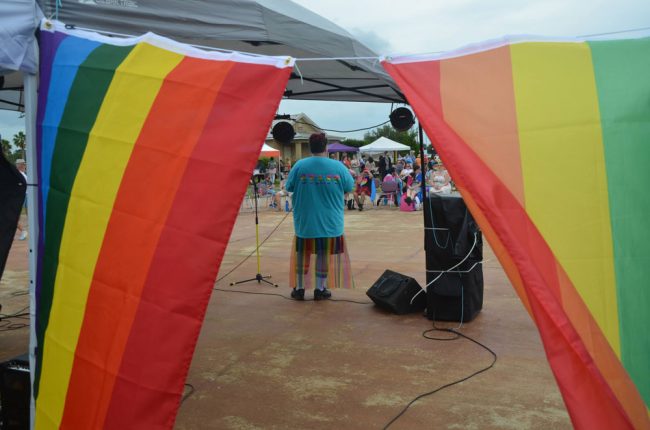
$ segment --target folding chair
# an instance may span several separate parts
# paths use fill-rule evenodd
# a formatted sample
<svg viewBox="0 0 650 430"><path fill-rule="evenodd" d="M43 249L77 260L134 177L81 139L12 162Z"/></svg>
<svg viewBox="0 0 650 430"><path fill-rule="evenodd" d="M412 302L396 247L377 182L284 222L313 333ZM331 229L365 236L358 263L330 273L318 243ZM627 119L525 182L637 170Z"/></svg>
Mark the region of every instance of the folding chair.
<svg viewBox="0 0 650 430"><path fill-rule="evenodd" d="M376 201L376 206L379 207L381 199L387 199L389 207L393 206L397 196L398 186L397 182L393 181L384 181L381 185L381 192L378 192L378 197Z"/></svg>

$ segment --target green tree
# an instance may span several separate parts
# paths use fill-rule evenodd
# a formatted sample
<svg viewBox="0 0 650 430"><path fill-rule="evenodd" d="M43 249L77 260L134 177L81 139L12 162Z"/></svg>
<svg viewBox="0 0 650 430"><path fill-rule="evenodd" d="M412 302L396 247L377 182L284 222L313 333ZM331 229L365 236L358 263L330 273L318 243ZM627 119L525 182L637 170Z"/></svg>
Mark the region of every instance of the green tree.
<svg viewBox="0 0 650 430"><path fill-rule="evenodd" d="M346 139L343 143L348 146L354 147L358 148L367 144L368 143L364 140L354 139Z"/></svg>
<svg viewBox="0 0 650 430"><path fill-rule="evenodd" d="M13 140L13 145L16 146L21 153L21 158L26 159L25 150L26 137L25 132L21 131L14 135Z"/></svg>
<svg viewBox="0 0 650 430"><path fill-rule="evenodd" d="M384 125L384 126L376 128L364 134L364 140L366 143L370 143L381 137L385 137L392 140L409 146L412 150L417 151L419 150L419 146L417 136L417 130L412 128L409 130L403 132L399 132L389 125Z"/></svg>
<svg viewBox="0 0 650 430"><path fill-rule="evenodd" d="M1 139L0 141L3 154L4 154L7 159L10 159L12 151L11 150L11 145L9 141L5 139Z"/></svg>

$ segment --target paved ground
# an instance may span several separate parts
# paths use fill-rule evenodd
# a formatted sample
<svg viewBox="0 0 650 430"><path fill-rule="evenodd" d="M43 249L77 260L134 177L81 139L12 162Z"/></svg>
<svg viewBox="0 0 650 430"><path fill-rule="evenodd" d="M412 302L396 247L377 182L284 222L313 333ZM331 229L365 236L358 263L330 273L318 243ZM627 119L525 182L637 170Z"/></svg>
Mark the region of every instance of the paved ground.
<svg viewBox="0 0 650 430"><path fill-rule="evenodd" d="M176 429L381 429L415 396L467 376L491 364L492 356L478 345L463 339L443 342L423 339L422 334L432 323L420 315L398 316L379 311L373 305L344 302L293 302L271 294L288 295L289 241L293 233L291 215L265 210L260 215L260 233L262 240L279 226L262 247L262 272L282 287L276 288L250 283L230 288L229 282L254 277L257 268L254 256L217 284L213 295L188 377L195 390L182 404L176 423ZM459 330L491 348L499 357L492 369L416 402L390 429L560 429L572 427L547 362L536 330L487 244L485 248L485 299L482 313ZM347 238L357 289L334 291L334 298L368 302L365 292L386 268L414 277L425 285L422 213L401 213L392 208L346 213ZM20 310L29 303L26 296L15 295L27 290L26 243L16 241L0 289L0 299L4 313ZM222 277L255 249L254 216L248 210L239 216L221 268ZM27 350L28 329L0 333L0 361ZM233 291L264 294L241 294Z"/></svg>

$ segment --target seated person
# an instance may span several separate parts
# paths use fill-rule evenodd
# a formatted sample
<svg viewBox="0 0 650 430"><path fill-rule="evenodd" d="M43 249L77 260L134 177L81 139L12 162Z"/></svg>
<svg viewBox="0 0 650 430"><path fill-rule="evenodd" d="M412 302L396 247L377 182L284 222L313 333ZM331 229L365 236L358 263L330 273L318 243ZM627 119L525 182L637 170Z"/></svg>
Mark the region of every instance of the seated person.
<svg viewBox="0 0 650 430"><path fill-rule="evenodd" d="M271 182L270 175L266 174L263 181L258 184L258 197L271 196L272 198L272 203L269 205L272 207L276 207L273 200L276 193L274 188L274 184Z"/></svg>
<svg viewBox="0 0 650 430"><path fill-rule="evenodd" d="M420 210L421 208L422 195L421 184L412 181L411 185L407 185L404 187L406 190L405 194L414 202L414 206L416 210Z"/></svg>
<svg viewBox="0 0 650 430"><path fill-rule="evenodd" d="M344 201L350 211L355 209L355 202L356 198L354 192L349 192L344 194ZM355 170L351 169L349 171L351 175L355 181L356 182L358 175L358 174Z"/></svg>
<svg viewBox="0 0 650 430"><path fill-rule="evenodd" d="M355 173L356 174L360 173L359 166L360 168L360 163L359 159L355 156L351 159L351 164L350 166L351 168Z"/></svg>
<svg viewBox="0 0 650 430"><path fill-rule="evenodd" d="M451 193L450 177L443 165L440 163L436 163L434 167L433 173L431 175L427 175L429 179L428 182L429 188L429 192L445 194Z"/></svg>
<svg viewBox="0 0 650 430"><path fill-rule="evenodd" d="M397 203L398 205L401 200L401 199L403 191L404 183L400 177L396 172L393 176L397 184Z"/></svg>
<svg viewBox="0 0 650 430"><path fill-rule="evenodd" d="M404 186L402 196L400 200L400 204L399 207L400 211L404 211L408 212L415 211L416 207L415 202L408 194L407 186Z"/></svg>
<svg viewBox="0 0 650 430"><path fill-rule="evenodd" d="M282 207L281 202L282 197L287 197L287 203L290 199L292 193L287 191L285 187L286 185L286 179L282 180L280 184L281 188L279 191L273 193L273 197L272 198L273 202L271 206L272 207L277 209L277 211L283 211ZM290 207L290 202L286 207Z"/></svg>
<svg viewBox="0 0 650 430"><path fill-rule="evenodd" d="M407 175L403 176L403 179L405 183L408 187L410 187L412 186L414 182L414 178L412 174Z"/></svg>
<svg viewBox="0 0 650 430"><path fill-rule="evenodd" d="M405 166L402 170L400 174L401 177L404 178L412 173L413 173L413 169L412 164L407 162Z"/></svg>
<svg viewBox="0 0 650 430"><path fill-rule="evenodd" d="M383 180L382 185L382 194L384 191L384 183L395 183L396 190L395 193L395 198L394 202L396 206L399 205L401 194L401 190L403 186L403 182L395 172L395 167L390 167L387 171L387 173ZM387 197L383 195L384 204L386 204ZM378 202L382 197L382 195L379 195Z"/></svg>
<svg viewBox="0 0 650 430"><path fill-rule="evenodd" d="M420 167L418 166L417 166L413 175L414 177L415 182L420 183L422 182L422 171Z"/></svg>
<svg viewBox="0 0 650 430"><path fill-rule="evenodd" d="M358 206L359 211L362 211L366 196L370 197L372 194L372 186L373 176L368 169L365 169L358 177L356 181L356 188L354 193L354 197L356 202Z"/></svg>
<svg viewBox="0 0 650 430"><path fill-rule="evenodd" d="M395 175L396 177L395 169L396 168L392 167L390 168L389 168L386 175L383 180L384 182L388 182L395 181Z"/></svg>

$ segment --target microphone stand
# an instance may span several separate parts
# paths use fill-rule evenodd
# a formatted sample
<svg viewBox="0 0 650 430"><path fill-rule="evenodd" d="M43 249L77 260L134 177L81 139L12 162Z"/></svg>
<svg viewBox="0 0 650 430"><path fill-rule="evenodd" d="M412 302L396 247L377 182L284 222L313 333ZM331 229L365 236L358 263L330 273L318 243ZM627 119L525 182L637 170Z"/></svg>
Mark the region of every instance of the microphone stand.
<svg viewBox="0 0 650 430"><path fill-rule="evenodd" d="M257 184L254 177L251 180L253 186L254 196L255 222L256 249L257 267L257 272L254 278L229 283L231 286L249 282L256 281L260 284L263 282L275 287L280 286L271 282L266 279L270 279L272 275L264 276L261 273L261 269L259 245L259 232L258 209L258 193Z"/></svg>

